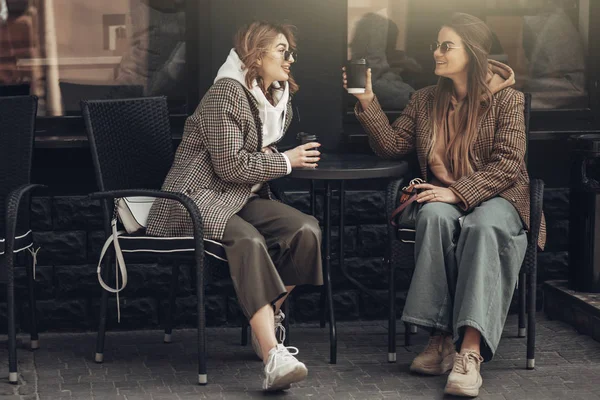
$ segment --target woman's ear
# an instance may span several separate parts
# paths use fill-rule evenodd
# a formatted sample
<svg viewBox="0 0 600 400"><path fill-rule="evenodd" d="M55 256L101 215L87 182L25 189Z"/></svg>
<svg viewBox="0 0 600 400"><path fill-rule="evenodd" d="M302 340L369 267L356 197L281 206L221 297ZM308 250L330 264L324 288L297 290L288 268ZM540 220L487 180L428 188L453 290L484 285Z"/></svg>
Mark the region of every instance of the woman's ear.
<svg viewBox="0 0 600 400"><path fill-rule="evenodd" d="M258 66L262 66L262 58L258 58L256 62Z"/></svg>

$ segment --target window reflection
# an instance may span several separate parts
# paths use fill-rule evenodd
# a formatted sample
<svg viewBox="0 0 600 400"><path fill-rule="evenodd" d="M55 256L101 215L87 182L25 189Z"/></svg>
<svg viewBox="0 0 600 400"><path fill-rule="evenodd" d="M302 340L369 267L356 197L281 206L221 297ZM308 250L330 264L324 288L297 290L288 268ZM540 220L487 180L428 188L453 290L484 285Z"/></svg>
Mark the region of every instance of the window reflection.
<svg viewBox="0 0 600 400"><path fill-rule="evenodd" d="M379 14L371 12L363 15L356 24L352 40L349 45L351 60L364 58L372 72L372 79L373 89L377 96L382 107L393 109L403 109L408 102L411 94L414 90L412 86L403 80L401 73L408 68L415 72L421 72L421 66L413 60L407 57L404 51L397 49L396 45L400 30L395 22Z"/></svg>
<svg viewBox="0 0 600 400"><path fill-rule="evenodd" d="M490 58L507 64L515 70L517 81L515 88L532 94L532 108L537 109L575 109L588 107L588 95L586 87L586 65L589 16L589 0L433 0L425 1L411 0L350 0L348 4L348 59L365 57L373 71L373 89L385 109L392 110L403 109L411 92L436 83L438 78L433 74L434 65L432 55L427 46L436 37L444 14L455 11L466 12L477 16L487 22L495 35ZM348 97L348 106L353 105L354 100Z"/></svg>
<svg viewBox="0 0 600 400"><path fill-rule="evenodd" d="M185 27L184 0L0 0L0 88L3 96L18 91L34 94L40 97L39 114L52 116L80 114L79 103L81 99L118 98L163 95L167 95L171 113L186 112L185 67Z"/></svg>

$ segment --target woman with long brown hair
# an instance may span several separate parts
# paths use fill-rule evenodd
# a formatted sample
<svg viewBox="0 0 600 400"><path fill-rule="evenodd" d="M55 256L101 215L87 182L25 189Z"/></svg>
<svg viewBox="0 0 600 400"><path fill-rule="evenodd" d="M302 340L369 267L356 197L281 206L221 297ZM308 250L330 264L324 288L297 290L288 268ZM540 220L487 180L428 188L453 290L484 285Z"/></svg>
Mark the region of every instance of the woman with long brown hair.
<svg viewBox="0 0 600 400"><path fill-rule="evenodd" d="M477 396L481 386L480 363L492 359L498 345L527 245L526 229L529 225L529 180L524 159L526 144L523 94L511 88L515 81L512 68L488 58L492 42L492 34L484 22L469 14L455 13L442 27L431 49L436 63L435 72L439 77L438 85L416 91L401 115L391 126L372 90L370 71L367 71L367 87L364 94L357 94L356 115L369 135L370 145L378 155L388 158L401 157L413 150L417 152L421 178L428 182L417 186L420 191L417 201L422 204L416 220L415 269L402 317L403 321L431 330L429 345L411 364L411 371L433 375L441 375L451 370L445 389L445 393L462 396ZM543 221L538 244L543 247L545 240L545 227Z"/></svg>
<svg viewBox="0 0 600 400"><path fill-rule="evenodd" d="M263 388L267 390L283 390L308 376L306 366L294 357L298 349L283 347L284 336L282 303L296 285L307 284L322 285L321 254L320 248L321 232L316 219L280 202L274 200L267 181L288 175L294 167L315 168L319 159L318 143L310 142L280 154L274 145L281 140L292 118L291 95L299 89L289 70L297 57L293 27L265 22L255 22L240 29L235 39L235 46L218 72L213 85L205 95L194 114L187 119L181 144L177 150L174 162L162 190L184 193L195 201L202 215L204 237L218 242L224 247L238 301L251 326L253 348L265 364ZM154 204L149 216L147 234L159 236L183 236L192 234L192 223L186 211L179 203L158 199Z"/></svg>

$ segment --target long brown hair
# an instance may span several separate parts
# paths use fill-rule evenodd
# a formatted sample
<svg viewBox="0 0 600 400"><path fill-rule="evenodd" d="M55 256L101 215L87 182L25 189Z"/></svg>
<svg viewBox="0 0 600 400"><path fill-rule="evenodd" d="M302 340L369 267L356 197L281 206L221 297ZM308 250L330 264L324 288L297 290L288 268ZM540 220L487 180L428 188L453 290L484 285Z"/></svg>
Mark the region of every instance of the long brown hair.
<svg viewBox="0 0 600 400"><path fill-rule="evenodd" d="M446 154L453 177L457 179L473 172L472 161L474 157L472 153L474 143L478 134L478 127L481 117L487 113L491 107L492 93L487 85L488 63L488 57L492 44L492 33L486 24L476 17L463 13L454 13L443 26L450 28L456 32L461 38L469 59L467 77L467 93L464 104L455 111L455 118L456 124L453 129L456 133L446 148ZM453 82L450 78L440 77L438 81L434 102L432 120L432 141L428 156L431 160L436 140L447 137L448 133L448 113L453 93Z"/></svg>
<svg viewBox="0 0 600 400"><path fill-rule="evenodd" d="M256 21L240 28L237 33L234 40L234 48L240 59L248 71L245 79L247 87L251 87L254 80L256 79L262 89L262 79L259 74L259 70L258 60L263 57L271 50L270 47L280 33L286 37L290 49L296 49L296 42L294 32L295 27L291 25L271 23L264 21ZM299 88L290 72L288 81L290 93L295 93ZM282 89L284 86L284 82L279 82ZM269 99L272 93L265 93ZM269 91L275 90L272 86Z"/></svg>

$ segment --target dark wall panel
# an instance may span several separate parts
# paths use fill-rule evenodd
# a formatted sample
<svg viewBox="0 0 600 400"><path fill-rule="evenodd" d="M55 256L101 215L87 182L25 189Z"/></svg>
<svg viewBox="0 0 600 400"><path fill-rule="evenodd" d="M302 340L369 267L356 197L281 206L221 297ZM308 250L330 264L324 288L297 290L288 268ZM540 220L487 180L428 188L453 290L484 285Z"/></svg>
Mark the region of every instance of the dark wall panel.
<svg viewBox="0 0 600 400"><path fill-rule="evenodd" d="M210 2L212 48L211 79L213 79L233 45L233 36L239 27L256 19L289 23L297 26L297 36L299 59L292 67L292 72L301 89L293 99L295 117L281 147L296 145L295 134L302 130L317 134L326 149L336 149L342 139L342 102L341 67L345 57L346 44L347 2L342 0L304 0L300 1L286 0L254 0L250 1L230 0L214 0Z"/></svg>

